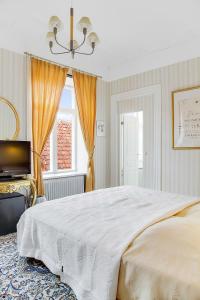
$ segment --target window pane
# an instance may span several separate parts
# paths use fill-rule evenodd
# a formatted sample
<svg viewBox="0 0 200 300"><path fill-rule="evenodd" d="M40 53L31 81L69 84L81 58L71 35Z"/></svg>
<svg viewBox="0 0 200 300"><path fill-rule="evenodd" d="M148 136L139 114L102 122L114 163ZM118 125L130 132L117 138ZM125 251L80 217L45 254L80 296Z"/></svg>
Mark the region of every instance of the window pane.
<svg viewBox="0 0 200 300"><path fill-rule="evenodd" d="M50 137L49 137L46 143L42 153L41 158L42 171L45 172L50 171Z"/></svg>
<svg viewBox="0 0 200 300"><path fill-rule="evenodd" d="M70 115L65 116L65 120L64 118L60 119L57 120L57 166L58 170L68 169L72 169L72 116Z"/></svg>
<svg viewBox="0 0 200 300"><path fill-rule="evenodd" d="M72 89L66 88L65 87L62 93L60 105L60 108L71 109L73 108L73 93Z"/></svg>
<svg viewBox="0 0 200 300"><path fill-rule="evenodd" d="M68 77L66 81L66 84L63 90L62 97L61 95L60 109L74 109L75 107L74 87L73 79L69 77Z"/></svg>

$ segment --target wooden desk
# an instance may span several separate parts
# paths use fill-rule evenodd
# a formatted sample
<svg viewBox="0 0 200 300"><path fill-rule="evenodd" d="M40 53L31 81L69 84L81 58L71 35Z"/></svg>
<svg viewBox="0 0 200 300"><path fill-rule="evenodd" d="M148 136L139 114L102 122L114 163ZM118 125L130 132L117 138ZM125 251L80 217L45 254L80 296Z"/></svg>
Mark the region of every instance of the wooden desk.
<svg viewBox="0 0 200 300"><path fill-rule="evenodd" d="M26 194L26 199L27 205L28 207L33 206L34 206L36 202L36 198L37 194L36 193L36 189L35 184L33 179L22 179L18 180L6 181L0 182L0 193L10 193L19 192L23 190L25 190ZM27 195L28 193L28 197Z"/></svg>

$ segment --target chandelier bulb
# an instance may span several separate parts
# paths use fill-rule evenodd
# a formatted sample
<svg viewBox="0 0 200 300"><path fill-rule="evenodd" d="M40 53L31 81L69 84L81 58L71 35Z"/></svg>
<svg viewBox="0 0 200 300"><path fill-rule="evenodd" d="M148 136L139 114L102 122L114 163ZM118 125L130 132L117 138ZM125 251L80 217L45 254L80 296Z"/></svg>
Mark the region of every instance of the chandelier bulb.
<svg viewBox="0 0 200 300"><path fill-rule="evenodd" d="M93 32L89 34L87 38L87 42L91 47L95 46L99 43L99 39L96 33L94 32Z"/></svg>
<svg viewBox="0 0 200 300"><path fill-rule="evenodd" d="M52 43L52 45L55 39L54 34L53 32L48 32L46 38L48 42L49 46L51 41Z"/></svg>
<svg viewBox="0 0 200 300"><path fill-rule="evenodd" d="M71 49L71 51L74 49L78 48L79 45L77 41L75 40L71 40L71 41L67 43L67 48Z"/></svg>
<svg viewBox="0 0 200 300"><path fill-rule="evenodd" d="M54 27L53 29L54 35L57 35L58 29L57 31L57 27Z"/></svg>
<svg viewBox="0 0 200 300"><path fill-rule="evenodd" d="M57 28L57 32L58 32L62 29L63 25L60 19L56 16L52 16L49 21L49 27L50 31L53 31L55 27Z"/></svg>
<svg viewBox="0 0 200 300"><path fill-rule="evenodd" d="M90 19L87 17L82 17L78 23L77 26L78 26L78 30L82 32L83 32L84 29L86 29L88 33L91 29L92 27L92 25Z"/></svg>

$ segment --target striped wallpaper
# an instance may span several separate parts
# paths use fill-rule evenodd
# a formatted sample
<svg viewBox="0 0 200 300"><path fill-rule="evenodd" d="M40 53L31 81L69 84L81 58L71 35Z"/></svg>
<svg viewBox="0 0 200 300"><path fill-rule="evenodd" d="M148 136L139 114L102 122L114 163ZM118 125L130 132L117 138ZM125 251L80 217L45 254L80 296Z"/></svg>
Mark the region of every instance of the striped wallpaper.
<svg viewBox="0 0 200 300"><path fill-rule="evenodd" d="M200 150L172 150L172 117L171 96L171 92L174 90L200 85L200 58L190 60L169 66L143 73L111 82L111 95L112 95L152 85L160 84L162 91L162 171L162 189L165 191L195 195L200 195Z"/></svg>
<svg viewBox="0 0 200 300"><path fill-rule="evenodd" d="M105 128L106 132L105 137L96 137L95 146L95 167L96 187L97 189L102 188L109 187L110 185L110 129L110 84L102 80L98 80L97 89L97 113L96 120L100 120L105 122Z"/></svg>
<svg viewBox="0 0 200 300"><path fill-rule="evenodd" d="M2 49L0 49L0 96L6 98L12 103L13 103L19 115L20 119L20 134L19 139L26 139L26 80L26 71L25 56L21 55ZM6 119L4 124L5 128L10 126L10 119Z"/></svg>
<svg viewBox="0 0 200 300"><path fill-rule="evenodd" d="M172 150L171 109L171 92L174 90L200 85L200 58L196 58L191 60L165 67L107 83L99 79L97 90L97 120L104 120L106 127L106 137L96 137L95 161L96 171L96 188L108 187L110 184L110 148L110 96L116 94L153 85L160 84L162 89L162 190L187 194L195 194L200 195L200 150ZM24 55L17 54L6 50L0 49L0 95L11 100L20 114L21 126L20 139L26 139L26 129L27 125L26 110L26 74L25 59Z"/></svg>

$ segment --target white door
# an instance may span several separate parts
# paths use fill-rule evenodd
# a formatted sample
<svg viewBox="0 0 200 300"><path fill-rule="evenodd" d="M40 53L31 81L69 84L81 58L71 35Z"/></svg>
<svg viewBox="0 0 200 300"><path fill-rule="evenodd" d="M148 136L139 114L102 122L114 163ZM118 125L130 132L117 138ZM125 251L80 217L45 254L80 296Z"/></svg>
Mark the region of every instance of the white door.
<svg viewBox="0 0 200 300"><path fill-rule="evenodd" d="M143 112L135 112L133 113L128 113L121 115L120 126L121 124L121 132L120 136L121 144L121 157L120 161L121 169L120 183L126 185L140 185L140 160L143 156L143 134L141 131L141 117L143 116Z"/></svg>

